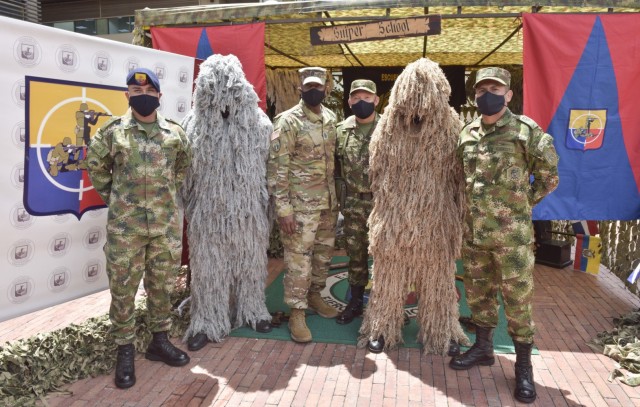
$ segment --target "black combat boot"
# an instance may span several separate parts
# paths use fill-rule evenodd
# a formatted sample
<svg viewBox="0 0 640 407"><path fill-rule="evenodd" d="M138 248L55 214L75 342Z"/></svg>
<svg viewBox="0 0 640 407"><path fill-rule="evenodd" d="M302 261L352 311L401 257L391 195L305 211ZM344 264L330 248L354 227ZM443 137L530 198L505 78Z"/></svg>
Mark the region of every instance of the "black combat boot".
<svg viewBox="0 0 640 407"><path fill-rule="evenodd" d="M355 317L361 316L363 312L364 296L365 286L350 285L351 293L351 298L345 309L339 314L335 321L339 324L348 324L352 322Z"/></svg>
<svg viewBox="0 0 640 407"><path fill-rule="evenodd" d="M525 403L532 403L537 397L535 386L531 361L531 353L533 345L532 343L523 343L514 341L516 356L515 369L516 387L515 385L514 397L519 401Z"/></svg>
<svg viewBox="0 0 640 407"><path fill-rule="evenodd" d="M145 354L146 358L153 361L161 361L168 365L178 367L183 366L189 363L190 359L187 354L174 346L168 339L166 330L165 332L157 332L153 333L153 340L149 345Z"/></svg>
<svg viewBox="0 0 640 407"><path fill-rule="evenodd" d="M450 343L448 350L448 356L454 357L452 356L458 356L460 353L460 347L458 343L453 338L452 340L451 338Z"/></svg>
<svg viewBox="0 0 640 407"><path fill-rule="evenodd" d="M384 350L385 342L384 337L385 336L381 335L376 339L371 339L368 341L367 348L370 352L375 353L380 353Z"/></svg>
<svg viewBox="0 0 640 407"><path fill-rule="evenodd" d="M115 383L118 388L125 389L133 386L136 383L134 362L135 356L135 348L133 344L127 344L125 345L118 345L116 366L115 373Z"/></svg>
<svg viewBox="0 0 640 407"><path fill-rule="evenodd" d="M489 328L477 326L476 329L476 342L472 347L462 354L452 358L449 364L452 369L459 370L466 370L476 365L487 366L493 365L495 361L493 346L493 336L494 328Z"/></svg>

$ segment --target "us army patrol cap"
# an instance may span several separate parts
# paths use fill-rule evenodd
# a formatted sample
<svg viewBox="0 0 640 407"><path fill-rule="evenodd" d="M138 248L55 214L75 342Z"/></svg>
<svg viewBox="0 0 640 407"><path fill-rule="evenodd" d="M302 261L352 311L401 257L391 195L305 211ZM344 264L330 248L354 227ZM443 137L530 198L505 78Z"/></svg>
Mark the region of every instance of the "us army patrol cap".
<svg viewBox="0 0 640 407"><path fill-rule="evenodd" d="M149 84L155 88L160 93L160 83L155 73L150 70L146 68L137 68L130 71L127 77L126 85L136 85L143 86Z"/></svg>
<svg viewBox="0 0 640 407"><path fill-rule="evenodd" d="M356 79L358 80L354 80L351 84L350 90L350 94L354 93L356 91L361 90L366 91L370 93L376 94L377 92L376 84L373 81L365 79Z"/></svg>
<svg viewBox="0 0 640 407"><path fill-rule="evenodd" d="M316 83L324 86L326 82L327 76L326 69L319 67L308 67L299 69L300 78L303 86L309 83Z"/></svg>
<svg viewBox="0 0 640 407"><path fill-rule="evenodd" d="M509 72L502 68L496 67L490 67L486 68L483 68L477 71L476 76L476 80L474 86L475 88L479 82L486 80L493 80L507 86L509 89L511 76Z"/></svg>

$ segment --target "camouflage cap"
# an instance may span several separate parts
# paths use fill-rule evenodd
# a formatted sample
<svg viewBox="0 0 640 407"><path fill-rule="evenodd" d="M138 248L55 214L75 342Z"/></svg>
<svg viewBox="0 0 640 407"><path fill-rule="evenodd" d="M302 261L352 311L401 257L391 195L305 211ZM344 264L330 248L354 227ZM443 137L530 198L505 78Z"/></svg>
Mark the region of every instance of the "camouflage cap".
<svg viewBox="0 0 640 407"><path fill-rule="evenodd" d="M131 70L127 76L126 85L136 85L143 86L149 84L155 88L160 93L160 83L158 78L155 73L150 70L146 68L138 68Z"/></svg>
<svg viewBox="0 0 640 407"><path fill-rule="evenodd" d="M377 90L376 85L373 81L365 79L356 79L358 80L354 80L351 84L350 90L350 94L358 90L363 90L371 93L376 94Z"/></svg>
<svg viewBox="0 0 640 407"><path fill-rule="evenodd" d="M324 86L326 82L327 77L327 73L326 69L319 67L305 67L307 68L302 68L298 70L302 84L304 85L310 83L316 83Z"/></svg>
<svg viewBox="0 0 640 407"><path fill-rule="evenodd" d="M486 68L483 68L477 71L476 76L476 80L474 86L475 88L479 82L486 80L494 80L510 88L510 81L511 77L510 72L505 69L497 67L490 67Z"/></svg>

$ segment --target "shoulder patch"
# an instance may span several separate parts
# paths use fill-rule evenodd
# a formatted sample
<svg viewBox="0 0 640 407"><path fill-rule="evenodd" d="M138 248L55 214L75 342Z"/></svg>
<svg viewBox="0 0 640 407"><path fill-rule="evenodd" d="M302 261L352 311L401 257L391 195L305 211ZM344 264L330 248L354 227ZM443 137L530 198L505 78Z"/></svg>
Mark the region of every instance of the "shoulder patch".
<svg viewBox="0 0 640 407"><path fill-rule="evenodd" d="M123 117L117 116L115 117L113 117L106 122L106 123L101 127L106 128L114 124L121 122L122 118Z"/></svg>
<svg viewBox="0 0 640 407"><path fill-rule="evenodd" d="M272 146L271 147L274 152L279 152L281 145L280 141L281 140L277 139L276 140L272 142Z"/></svg>
<svg viewBox="0 0 640 407"><path fill-rule="evenodd" d="M279 138L280 136L280 129L277 130L272 132L271 137L271 141L272 141Z"/></svg>
<svg viewBox="0 0 640 407"><path fill-rule="evenodd" d="M523 115L516 115L517 119L528 126L533 129L537 127L539 127L537 123L535 121L528 117Z"/></svg>

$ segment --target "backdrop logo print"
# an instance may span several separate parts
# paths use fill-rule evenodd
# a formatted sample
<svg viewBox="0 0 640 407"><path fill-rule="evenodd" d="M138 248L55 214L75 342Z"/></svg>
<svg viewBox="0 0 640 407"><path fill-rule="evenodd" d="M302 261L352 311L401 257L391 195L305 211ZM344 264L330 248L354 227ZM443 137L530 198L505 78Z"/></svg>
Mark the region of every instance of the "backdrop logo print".
<svg viewBox="0 0 640 407"><path fill-rule="evenodd" d="M580 110L570 109L570 115L567 133L566 145L568 149L575 149L584 151L598 149L603 146L605 128L607 119L607 109L595 110Z"/></svg>
<svg viewBox="0 0 640 407"><path fill-rule="evenodd" d="M140 62L138 58L134 57L129 57L125 62L123 67L124 69L125 74L127 74L131 71L140 67Z"/></svg>
<svg viewBox="0 0 640 407"><path fill-rule="evenodd" d="M161 85L161 87L164 82L164 81L167 77L167 69L165 65L161 63L157 63L153 65L153 70L160 81Z"/></svg>
<svg viewBox="0 0 640 407"><path fill-rule="evenodd" d="M74 214L79 220L86 211L106 206L92 185L86 170L86 159L87 149L95 132L116 112L126 112L127 102L120 88L91 84L39 78L27 76L27 101L26 108L29 118L26 129L24 203L29 213L39 216L46 216L64 213Z"/></svg>
<svg viewBox="0 0 640 407"><path fill-rule="evenodd" d="M13 243L10 247L7 253L7 256L9 263L15 266L22 266L26 264L33 258L35 250L35 246L33 241L27 239L23 239Z"/></svg>
<svg viewBox="0 0 640 407"><path fill-rule="evenodd" d="M12 209L10 213L10 219L12 224L14 228L19 229L26 229L30 227L35 221L35 217L29 214L25 209L22 204L16 204Z"/></svg>
<svg viewBox="0 0 640 407"><path fill-rule="evenodd" d="M57 49L56 56L56 62L59 68L63 71L68 72L72 72L76 70L79 66L79 53L74 46L66 44L61 46Z"/></svg>
<svg viewBox="0 0 640 407"><path fill-rule="evenodd" d="M83 240L84 247L90 250L100 249L103 245L103 238L105 234L104 228L100 227L93 227L88 230L85 234Z"/></svg>
<svg viewBox="0 0 640 407"><path fill-rule="evenodd" d="M20 276L11 282L8 287L7 294L8 299L13 303L22 303L28 300L31 296L35 288L33 280L27 276Z"/></svg>
<svg viewBox="0 0 640 407"><path fill-rule="evenodd" d="M14 83L12 87L12 96L14 101L19 107L24 108L25 104L26 96L26 88L24 80L19 80Z"/></svg>
<svg viewBox="0 0 640 407"><path fill-rule="evenodd" d="M72 242L71 237L68 233L58 233L52 237L49 241L48 248L49 254L54 257L61 257L67 254L70 250Z"/></svg>
<svg viewBox="0 0 640 407"><path fill-rule="evenodd" d="M49 275L48 282L48 287L51 292L58 292L63 291L69 286L70 282L70 272L68 268L64 267L58 267L52 271Z"/></svg>
<svg viewBox="0 0 640 407"><path fill-rule="evenodd" d="M14 59L24 67L32 67L39 64L42 57L41 48L37 40L28 36L24 36L17 39L14 44Z"/></svg>
<svg viewBox="0 0 640 407"><path fill-rule="evenodd" d="M112 59L109 54L103 51L98 51L93 55L92 64L93 70L95 74L101 77L106 77L110 75L112 68Z"/></svg>
<svg viewBox="0 0 640 407"><path fill-rule="evenodd" d="M12 137L14 145L21 151L24 151L26 136L25 124L24 121L20 121L13 126L12 131Z"/></svg>
<svg viewBox="0 0 640 407"><path fill-rule="evenodd" d="M15 164L11 172L11 180L14 187L19 190L23 190L24 184L24 167L23 163Z"/></svg>
<svg viewBox="0 0 640 407"><path fill-rule="evenodd" d="M187 87L189 85L190 71L189 69L183 66L178 70L177 76L179 86L183 87Z"/></svg>
<svg viewBox="0 0 640 407"><path fill-rule="evenodd" d="M187 113L189 109L188 103L186 99L186 98L181 97L177 99L176 104L176 116L180 118L184 118L184 117Z"/></svg>
<svg viewBox="0 0 640 407"><path fill-rule="evenodd" d="M83 272L83 277L86 282L94 282L99 279L103 269L103 265L101 261L97 259L90 259L85 265Z"/></svg>

